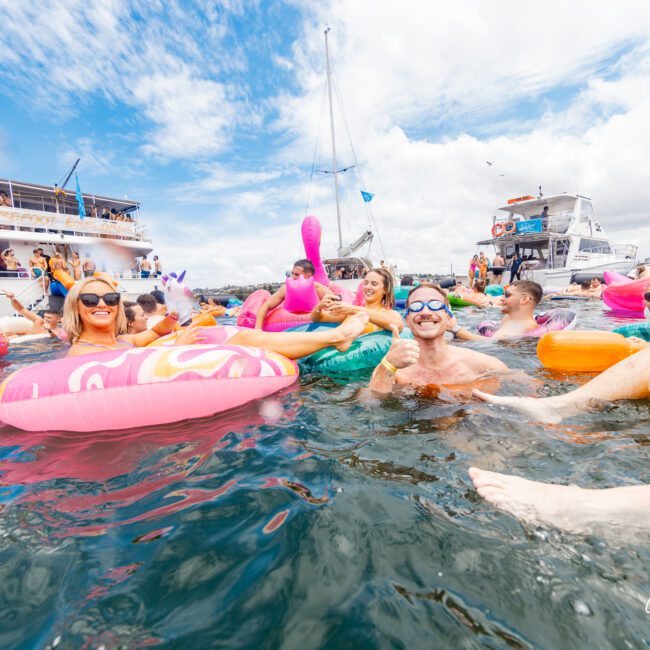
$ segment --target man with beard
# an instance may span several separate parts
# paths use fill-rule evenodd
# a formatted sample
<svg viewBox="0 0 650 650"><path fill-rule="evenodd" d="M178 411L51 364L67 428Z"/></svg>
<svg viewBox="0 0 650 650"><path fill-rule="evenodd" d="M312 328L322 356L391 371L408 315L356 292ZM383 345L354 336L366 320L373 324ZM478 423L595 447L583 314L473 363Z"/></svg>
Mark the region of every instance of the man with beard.
<svg viewBox="0 0 650 650"><path fill-rule="evenodd" d="M512 283L503 293L501 311L504 316L498 328L491 337L493 341L525 336L530 331L540 326L536 321L534 315L535 308L542 298L543 294L542 288L537 282L522 280ZM472 333L460 327L454 323L454 327L450 329L456 338L463 340L469 340L486 341L486 336Z"/></svg>
<svg viewBox="0 0 650 650"><path fill-rule="evenodd" d="M424 283L410 291L406 305L406 323L413 335L413 339L401 339L397 330L393 325L393 339L391 347L374 372L369 386L371 390L382 393L389 393L395 384L423 386L468 384L488 377L494 373L508 371L507 366L494 357L476 351L448 345L444 334L454 321L447 296L438 285Z"/></svg>

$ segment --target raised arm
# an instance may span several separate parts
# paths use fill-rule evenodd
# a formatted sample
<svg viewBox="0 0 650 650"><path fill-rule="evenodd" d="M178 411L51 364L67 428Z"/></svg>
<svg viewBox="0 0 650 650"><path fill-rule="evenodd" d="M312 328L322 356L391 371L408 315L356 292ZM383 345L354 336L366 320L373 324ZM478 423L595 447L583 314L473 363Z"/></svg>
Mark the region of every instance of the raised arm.
<svg viewBox="0 0 650 650"><path fill-rule="evenodd" d="M284 299L286 294L286 290L285 286L281 286L270 298L265 301L257 312L255 329L262 329L264 321L269 311L280 305Z"/></svg>
<svg viewBox="0 0 650 650"><path fill-rule="evenodd" d="M15 297L13 293L9 292L5 292L5 295L10 299L11 303L13 309L24 317L31 321L36 325L40 325L44 322L41 317L33 313L24 307Z"/></svg>

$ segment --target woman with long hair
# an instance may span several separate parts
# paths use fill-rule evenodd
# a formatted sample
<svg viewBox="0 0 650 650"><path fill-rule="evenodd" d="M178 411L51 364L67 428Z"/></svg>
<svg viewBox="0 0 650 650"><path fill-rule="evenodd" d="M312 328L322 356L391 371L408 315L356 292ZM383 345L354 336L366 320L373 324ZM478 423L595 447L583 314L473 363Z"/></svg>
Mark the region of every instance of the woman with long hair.
<svg viewBox="0 0 650 650"><path fill-rule="evenodd" d="M319 322L340 322L352 315L362 313L368 314L368 321L378 329L385 329L390 331L393 324L400 332L404 326L401 315L393 309L395 302L393 277L387 269L377 268L368 272L362 281L364 305L356 305L342 302L330 294L324 297L316 306L311 314L312 320Z"/></svg>

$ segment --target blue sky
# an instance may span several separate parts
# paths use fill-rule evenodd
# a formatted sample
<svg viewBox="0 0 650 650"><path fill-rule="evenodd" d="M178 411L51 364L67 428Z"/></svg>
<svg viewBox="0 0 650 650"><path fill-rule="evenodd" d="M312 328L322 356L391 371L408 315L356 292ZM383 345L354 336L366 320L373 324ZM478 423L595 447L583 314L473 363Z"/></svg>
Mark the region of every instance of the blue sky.
<svg viewBox="0 0 650 650"><path fill-rule="evenodd" d="M308 185L324 85L323 27L329 22L337 82L368 191L377 193L372 206L385 249L374 243L370 255L389 258L402 270L439 270L463 265L487 230L490 217L506 198L533 192L541 183L547 192L574 191L575 185L594 198L596 210L611 233L623 241L635 240L650 255L649 189L644 177L650 146L647 118L650 95L650 20L644 2L619 2L615 15L606 2L547 3L543 5L500 0L484 8L475 3L350 1L310 2L149 2L36 0L23 6L0 0L3 36L0 46L0 176L49 184L57 182L76 158L81 157L79 176L83 191L139 199L156 248L167 268L188 267L195 284L260 281L278 277L300 253L299 228L309 193L311 210L324 222L324 253L334 253L334 215L331 179L318 175L310 192ZM368 226L357 175L343 178L345 238L354 239ZM340 164L350 164L353 158L338 117ZM329 157L328 131L323 129L320 158Z"/></svg>

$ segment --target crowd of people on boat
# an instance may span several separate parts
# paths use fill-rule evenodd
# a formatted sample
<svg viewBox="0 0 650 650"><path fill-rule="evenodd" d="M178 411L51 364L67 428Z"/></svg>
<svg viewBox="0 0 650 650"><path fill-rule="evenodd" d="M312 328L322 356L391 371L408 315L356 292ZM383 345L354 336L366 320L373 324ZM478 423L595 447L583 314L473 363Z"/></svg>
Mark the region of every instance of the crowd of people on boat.
<svg viewBox="0 0 650 650"><path fill-rule="evenodd" d="M291 359L301 358L331 346L344 353L359 335L381 330L392 333L391 345L374 370L368 386L369 395L379 396L391 393L397 385L421 389L447 387L461 399L470 392L477 399L511 409L517 409L540 421L557 420L611 401L650 398L650 346L617 363L577 389L561 395L542 398L497 396L492 393L510 370L500 358L498 345L485 352L462 346L463 341L489 340L459 324L450 306L450 292L431 282L414 285L407 294L404 315L395 309L394 278L384 267L369 270L360 286L361 304L346 302L328 286L316 285L317 302L310 314L311 321L333 323L337 326L307 331L268 332L261 328L266 313L287 298L281 289L270 297L256 327L240 328L227 325L218 326L220 344L267 349ZM78 278L66 296L62 315L49 311L41 316L29 313L13 294L6 293L15 312L32 321L35 333L46 333L69 344L68 356L82 356L110 350L125 350L147 346L178 329L180 315L167 307L164 294L156 291L139 296L135 302L125 302L113 279L106 273L81 274L84 264L80 261ZM551 486L472 468L469 472L479 494L498 506L522 516L532 516L569 528L601 522L631 520L650 506L650 485L586 491L573 487ZM497 305L502 316L492 332L489 341L517 341L538 327L534 310L543 298L542 286L530 280L515 280L506 288ZM204 335L201 326L191 324L181 328L174 345L200 345ZM314 266L308 259L300 259L292 267L292 279L313 278ZM33 267L47 273L42 250L36 249ZM50 270L67 264L58 251L48 262ZM590 282L588 287L580 288L596 295L600 284ZM644 295L650 311L650 292ZM406 326L411 336L403 337ZM202 305L208 310L217 305Z"/></svg>

